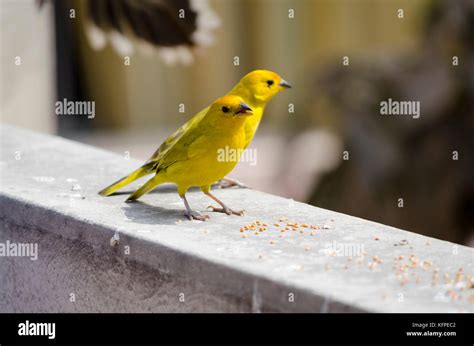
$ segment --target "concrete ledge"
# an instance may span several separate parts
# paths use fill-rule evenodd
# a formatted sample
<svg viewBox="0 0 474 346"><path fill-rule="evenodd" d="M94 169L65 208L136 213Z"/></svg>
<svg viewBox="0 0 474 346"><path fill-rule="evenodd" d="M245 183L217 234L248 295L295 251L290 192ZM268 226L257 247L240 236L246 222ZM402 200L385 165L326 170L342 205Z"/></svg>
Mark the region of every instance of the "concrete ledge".
<svg viewBox="0 0 474 346"><path fill-rule="evenodd" d="M0 256L0 312L85 312L200 311L369 312L474 312L473 265L474 249L423 236L252 190L217 190L215 194L233 207L246 209L246 216L240 217L211 213L211 220L206 222L188 221L184 218L182 204L173 186L162 186L136 204L125 204L126 194L105 198L96 194L101 188L138 166L140 162L60 138L42 135L7 126L1 126L0 243L38 243L38 259L34 261L27 257ZM189 193L189 201L196 210L204 211L211 201L199 191ZM243 227L257 220L269 225L265 231L239 231ZM281 233L275 223L287 226L290 230ZM115 247L111 245L111 237L118 237ZM124 188L128 193L140 183Z"/></svg>

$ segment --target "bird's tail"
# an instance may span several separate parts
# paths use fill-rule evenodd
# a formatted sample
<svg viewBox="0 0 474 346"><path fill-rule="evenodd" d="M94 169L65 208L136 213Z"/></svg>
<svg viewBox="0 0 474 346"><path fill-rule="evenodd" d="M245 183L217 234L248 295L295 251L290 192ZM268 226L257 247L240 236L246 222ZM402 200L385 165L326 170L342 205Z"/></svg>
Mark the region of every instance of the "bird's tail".
<svg viewBox="0 0 474 346"><path fill-rule="evenodd" d="M162 175L158 174L149 180L133 193L126 201L127 202L132 202L136 200L142 196L143 195L149 192L159 185L165 182L166 182L166 180Z"/></svg>
<svg viewBox="0 0 474 346"><path fill-rule="evenodd" d="M100 191L99 194L103 196L108 196L125 186L138 179L146 175L153 173L152 169L152 164L150 163L144 165L131 173L107 187Z"/></svg>

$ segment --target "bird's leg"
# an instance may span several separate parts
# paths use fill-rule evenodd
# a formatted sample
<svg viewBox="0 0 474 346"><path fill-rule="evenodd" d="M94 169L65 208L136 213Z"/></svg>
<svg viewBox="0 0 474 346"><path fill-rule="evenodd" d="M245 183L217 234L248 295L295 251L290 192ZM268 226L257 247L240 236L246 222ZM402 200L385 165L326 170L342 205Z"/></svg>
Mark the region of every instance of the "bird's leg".
<svg viewBox="0 0 474 346"><path fill-rule="evenodd" d="M189 219L190 220L196 219L197 220L204 221L209 218L209 216L204 214L200 214L200 213L191 209L185 195L182 195L181 198L183 199L186 210L185 214Z"/></svg>
<svg viewBox="0 0 474 346"><path fill-rule="evenodd" d="M228 178L222 178L218 183L219 185L222 189L229 188L236 186L240 188L250 188L250 187L239 181L234 179Z"/></svg>
<svg viewBox="0 0 474 346"><path fill-rule="evenodd" d="M203 191L203 192L215 201L221 206L221 208L217 208L213 206L209 206L208 208L209 208L214 212L222 212L227 214L230 215L232 214L241 216L244 214L244 210L236 210L238 211L233 210L228 207L221 201L209 191Z"/></svg>

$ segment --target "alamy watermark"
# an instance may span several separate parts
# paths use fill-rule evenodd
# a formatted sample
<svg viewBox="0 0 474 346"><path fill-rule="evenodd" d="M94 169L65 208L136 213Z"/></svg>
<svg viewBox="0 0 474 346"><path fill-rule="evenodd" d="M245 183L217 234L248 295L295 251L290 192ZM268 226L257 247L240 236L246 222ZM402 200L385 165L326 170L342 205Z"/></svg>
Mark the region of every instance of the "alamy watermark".
<svg viewBox="0 0 474 346"><path fill-rule="evenodd" d="M380 102L380 115L405 115L410 116L414 119L419 119L421 114L420 109L420 101L399 101L393 100L390 98L386 101Z"/></svg>
<svg viewBox="0 0 474 346"><path fill-rule="evenodd" d="M24 322L18 324L18 336L45 336L49 339L55 339L55 322L46 322L42 323L38 322L30 322L28 319Z"/></svg>
<svg viewBox="0 0 474 346"><path fill-rule="evenodd" d="M236 161L244 162L248 162L251 166L255 166L257 163L257 149L242 149L230 148L228 145L223 148L219 148L217 151L217 162L238 162Z"/></svg>
<svg viewBox="0 0 474 346"><path fill-rule="evenodd" d="M30 257L31 260L36 261L38 258L38 243L20 243L10 242L10 240L6 240L6 242L0 244L0 257Z"/></svg>
<svg viewBox="0 0 474 346"><path fill-rule="evenodd" d="M325 248L326 252L331 255L343 257L360 257L364 256L365 251L364 250L364 244L356 243L341 243L334 241L331 243L326 243Z"/></svg>
<svg viewBox="0 0 474 346"><path fill-rule="evenodd" d="M58 115L85 115L89 119L95 118L95 101L70 101L65 98L61 101L57 101L55 104L55 113Z"/></svg>

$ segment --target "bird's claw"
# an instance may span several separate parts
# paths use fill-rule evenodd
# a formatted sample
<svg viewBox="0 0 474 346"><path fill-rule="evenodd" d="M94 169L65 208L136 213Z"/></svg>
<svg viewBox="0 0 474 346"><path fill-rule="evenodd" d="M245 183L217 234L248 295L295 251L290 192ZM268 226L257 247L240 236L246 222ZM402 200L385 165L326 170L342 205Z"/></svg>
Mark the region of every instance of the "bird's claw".
<svg viewBox="0 0 474 346"><path fill-rule="evenodd" d="M187 213L185 214L188 219L191 220L195 219L193 220L205 221L205 220L210 218L209 215L203 214L199 214L201 213L193 211L189 213Z"/></svg>
<svg viewBox="0 0 474 346"><path fill-rule="evenodd" d="M213 212L218 212L225 213L228 215L234 215L243 216L244 214L244 210L233 210L229 208L220 208L209 205L208 208L209 209Z"/></svg>

